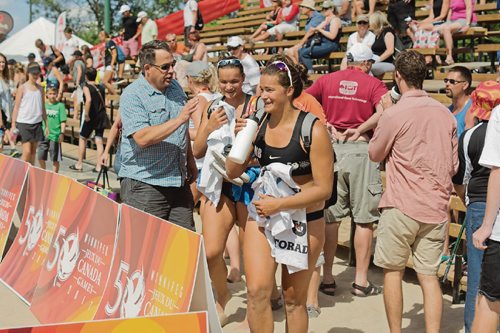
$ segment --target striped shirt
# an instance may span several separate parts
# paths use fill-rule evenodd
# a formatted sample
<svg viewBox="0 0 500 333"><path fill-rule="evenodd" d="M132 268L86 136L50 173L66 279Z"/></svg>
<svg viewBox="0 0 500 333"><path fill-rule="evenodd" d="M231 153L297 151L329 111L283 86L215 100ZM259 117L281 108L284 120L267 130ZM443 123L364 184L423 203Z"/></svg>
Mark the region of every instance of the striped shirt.
<svg viewBox="0 0 500 333"><path fill-rule="evenodd" d="M488 122L481 122L472 128L466 131L460 136L458 152L459 160L459 168L457 173L453 178L453 183L460 185L466 185L466 205L475 202L486 202L487 191L490 169L479 164L480 157L484 146Z"/></svg>
<svg viewBox="0 0 500 333"><path fill-rule="evenodd" d="M134 179L154 186L171 187L183 187L187 172L186 164L187 154L187 133L188 127L186 122L169 136L159 143L143 148L139 147L131 135L148 127L162 124L177 117L186 103L187 97L179 84L174 80L163 93L159 91L150 85L142 74L140 77L126 88L120 98L120 109L123 126L123 133L121 141L121 167L119 173L119 177Z"/></svg>

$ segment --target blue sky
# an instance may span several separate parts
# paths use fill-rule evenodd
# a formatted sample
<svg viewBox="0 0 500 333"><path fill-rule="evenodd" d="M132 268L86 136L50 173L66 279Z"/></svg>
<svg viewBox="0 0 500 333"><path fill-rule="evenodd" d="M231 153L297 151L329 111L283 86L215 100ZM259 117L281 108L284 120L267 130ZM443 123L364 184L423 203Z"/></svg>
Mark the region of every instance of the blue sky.
<svg viewBox="0 0 500 333"><path fill-rule="evenodd" d="M0 9L9 13L13 17L14 21L14 25L13 29L9 35L11 35L29 24L29 6L27 0L0 0Z"/></svg>

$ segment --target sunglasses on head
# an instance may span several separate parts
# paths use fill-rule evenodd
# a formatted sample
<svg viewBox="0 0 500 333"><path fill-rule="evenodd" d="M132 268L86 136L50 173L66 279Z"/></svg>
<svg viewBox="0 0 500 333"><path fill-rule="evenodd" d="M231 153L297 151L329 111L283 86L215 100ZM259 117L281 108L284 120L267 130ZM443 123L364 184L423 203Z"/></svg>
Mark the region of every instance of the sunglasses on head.
<svg viewBox="0 0 500 333"><path fill-rule="evenodd" d="M219 69L219 68L231 65L235 66L242 67L241 61L238 59L223 59L225 60L220 60L217 64L217 69ZM229 51L229 48L228 49Z"/></svg>
<svg viewBox="0 0 500 333"><path fill-rule="evenodd" d="M290 70L286 63L285 63L282 61L275 61L270 64L273 65L280 71L285 72L286 72L288 76L290 84L290 86L293 86L293 81Z"/></svg>
<svg viewBox="0 0 500 333"><path fill-rule="evenodd" d="M175 59L174 61L170 63L166 63L161 65L152 64L153 67L155 67L164 72L169 71L170 69L175 67L176 63Z"/></svg>
<svg viewBox="0 0 500 333"><path fill-rule="evenodd" d="M460 81L458 80L445 78L444 80L443 80L445 84L448 83L449 83L453 85L457 84L458 83L462 83L467 81Z"/></svg>

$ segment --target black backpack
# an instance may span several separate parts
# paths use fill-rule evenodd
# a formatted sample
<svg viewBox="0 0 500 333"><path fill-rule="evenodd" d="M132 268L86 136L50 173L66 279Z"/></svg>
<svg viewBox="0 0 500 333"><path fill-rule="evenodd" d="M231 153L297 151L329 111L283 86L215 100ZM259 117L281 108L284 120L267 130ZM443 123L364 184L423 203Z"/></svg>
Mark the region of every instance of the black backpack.
<svg viewBox="0 0 500 333"><path fill-rule="evenodd" d="M202 11L198 8L197 12L197 16L195 25L195 29L199 31L201 31L204 27L204 23L203 18L201 12Z"/></svg>

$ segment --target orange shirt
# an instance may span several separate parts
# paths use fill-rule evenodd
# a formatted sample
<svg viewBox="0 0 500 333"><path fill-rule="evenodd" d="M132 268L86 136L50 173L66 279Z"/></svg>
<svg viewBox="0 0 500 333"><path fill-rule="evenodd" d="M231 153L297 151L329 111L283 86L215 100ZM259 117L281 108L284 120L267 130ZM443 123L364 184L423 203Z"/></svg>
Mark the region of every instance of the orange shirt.
<svg viewBox="0 0 500 333"><path fill-rule="evenodd" d="M293 100L293 106L303 111L311 113L318 117L322 124L326 125L326 120L322 106L315 97L308 93L303 90L300 96Z"/></svg>
<svg viewBox="0 0 500 333"><path fill-rule="evenodd" d="M173 53L180 54L184 54L188 52L189 50L185 45L184 43L178 42L177 41L177 45L175 50L173 50Z"/></svg>

